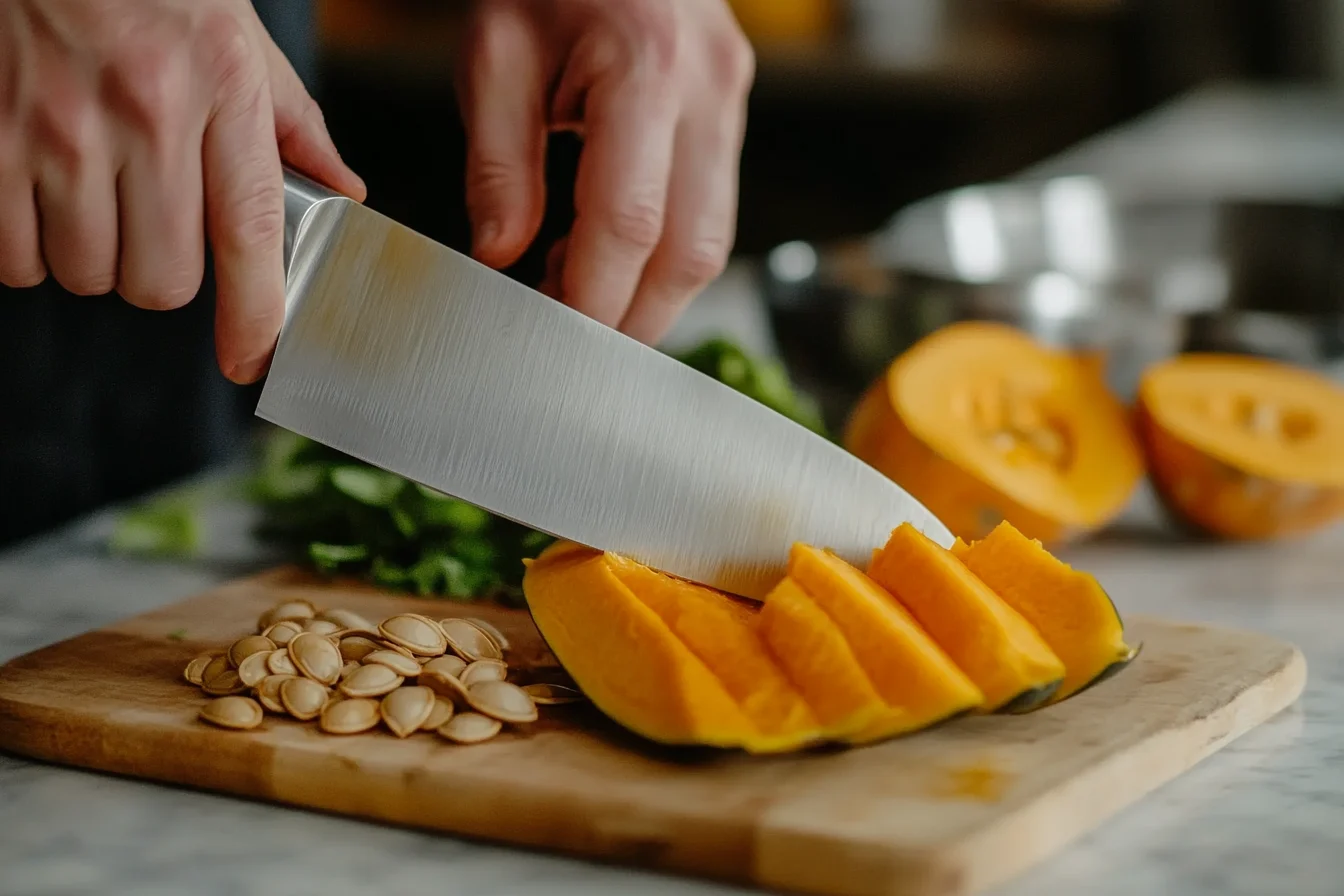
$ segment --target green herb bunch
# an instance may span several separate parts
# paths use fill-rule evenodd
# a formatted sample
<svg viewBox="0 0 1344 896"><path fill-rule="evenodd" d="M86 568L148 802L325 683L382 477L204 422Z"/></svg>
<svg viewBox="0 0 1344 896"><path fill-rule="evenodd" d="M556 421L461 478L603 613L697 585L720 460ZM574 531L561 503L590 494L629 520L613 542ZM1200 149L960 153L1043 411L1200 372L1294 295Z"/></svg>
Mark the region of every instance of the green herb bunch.
<svg viewBox="0 0 1344 896"><path fill-rule="evenodd" d="M286 546L321 572L362 576L383 587L457 600L471 600L491 597L515 604L521 597L522 559L536 556L552 538L286 431L277 429L264 442L261 462L250 491L263 511L258 536ZM817 432L825 431L815 405L792 387L782 365L771 359L752 358L727 339L715 338L677 358Z"/></svg>

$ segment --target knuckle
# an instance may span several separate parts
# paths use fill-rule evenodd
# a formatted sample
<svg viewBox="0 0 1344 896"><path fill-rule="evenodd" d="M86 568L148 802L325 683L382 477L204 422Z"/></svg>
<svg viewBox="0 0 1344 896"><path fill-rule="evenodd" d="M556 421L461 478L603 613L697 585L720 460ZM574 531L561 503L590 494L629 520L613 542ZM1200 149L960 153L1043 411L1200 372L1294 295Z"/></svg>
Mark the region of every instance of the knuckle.
<svg viewBox="0 0 1344 896"><path fill-rule="evenodd" d="M159 45L135 48L134 52L126 52L108 69L107 86L111 103L120 115L144 130L161 130L168 123L180 118L187 108L189 100L189 81L183 56L176 47Z"/></svg>
<svg viewBox="0 0 1344 896"><path fill-rule="evenodd" d="M43 155L66 170L78 169L85 158L94 153L100 139L100 125L97 107L89 98L81 94L72 93L60 96L44 95L35 102L32 111L33 133Z"/></svg>
<svg viewBox="0 0 1344 896"><path fill-rule="evenodd" d="M708 42L708 65L710 72L716 83L735 91L743 91L748 88L754 80L756 65L755 52L750 42L739 28L734 28Z"/></svg>
<svg viewBox="0 0 1344 896"><path fill-rule="evenodd" d="M268 183L259 183L231 201L225 218L233 224L228 237L234 246L244 249L254 249L276 243L282 238L284 224L283 201L279 189Z"/></svg>
<svg viewBox="0 0 1344 896"><path fill-rule="evenodd" d="M630 202L612 209L606 214L604 222L606 230L619 242L641 250L651 250L661 238L663 226L663 212L660 204L646 200Z"/></svg>
<svg viewBox="0 0 1344 896"><path fill-rule="evenodd" d="M636 45L634 51L637 59L657 74L670 74L679 65L682 48L681 36L674 5L662 2L645 2L629 4L627 25Z"/></svg>
<svg viewBox="0 0 1344 896"><path fill-rule="evenodd" d="M685 248L674 255L670 265L676 285L692 288L702 287L718 278L725 270L731 250L730 240L720 238L704 238Z"/></svg>
<svg viewBox="0 0 1344 896"><path fill-rule="evenodd" d="M469 182L469 186L474 195L473 201L493 202L502 193L509 191L519 184L522 174L517 165L501 159L492 157L477 157L472 160Z"/></svg>
<svg viewBox="0 0 1344 896"><path fill-rule="evenodd" d="M259 62L248 30L237 14L230 9L216 8L202 16L198 35L203 63L223 94L236 92L257 84L261 79Z"/></svg>

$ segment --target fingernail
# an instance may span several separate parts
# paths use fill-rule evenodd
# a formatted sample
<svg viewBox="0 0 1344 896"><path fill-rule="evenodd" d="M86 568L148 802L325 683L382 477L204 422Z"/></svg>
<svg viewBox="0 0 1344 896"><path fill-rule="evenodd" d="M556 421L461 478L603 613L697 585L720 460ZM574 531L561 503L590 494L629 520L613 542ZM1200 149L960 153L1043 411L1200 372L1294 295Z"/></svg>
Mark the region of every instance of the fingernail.
<svg viewBox="0 0 1344 896"><path fill-rule="evenodd" d="M498 240L501 233L500 225L493 220L484 222L476 228L474 239L474 254L478 255L484 251L489 251Z"/></svg>
<svg viewBox="0 0 1344 896"><path fill-rule="evenodd" d="M245 385L255 383L265 373L269 360L269 355L259 358L234 364L224 371L227 378L236 384Z"/></svg>

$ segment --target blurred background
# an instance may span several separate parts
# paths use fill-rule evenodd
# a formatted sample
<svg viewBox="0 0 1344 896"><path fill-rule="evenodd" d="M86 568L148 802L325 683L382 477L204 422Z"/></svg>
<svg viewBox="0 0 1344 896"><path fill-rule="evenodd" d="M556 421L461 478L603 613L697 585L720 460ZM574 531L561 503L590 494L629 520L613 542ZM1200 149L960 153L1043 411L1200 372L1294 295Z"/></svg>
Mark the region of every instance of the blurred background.
<svg viewBox="0 0 1344 896"><path fill-rule="evenodd" d="M1047 340L1098 351L1115 388L1124 394L1145 361L1194 347L1234 348L1332 369L1344 340L1340 316L1344 165L1344 0L731 0L759 56L743 160L739 229L734 263L669 338L671 348L723 333L755 353L778 354L835 426L873 375L913 339L952 319L1010 319ZM111 298L54 304L51 297L5 293L0 317L0 543L10 542L236 456L246 447L257 390L231 387L214 371L208 294L181 312L148 315ZM317 0L277 4L267 20L312 85L343 155L368 182L372 206L449 245L465 249L468 233L462 198L464 140L450 79L462 5L425 0ZM535 283L545 248L569 226L568 190L579 147L561 137L550 148L550 207L539 244L510 273ZM318 29L306 38L298 22L309 13Z"/></svg>

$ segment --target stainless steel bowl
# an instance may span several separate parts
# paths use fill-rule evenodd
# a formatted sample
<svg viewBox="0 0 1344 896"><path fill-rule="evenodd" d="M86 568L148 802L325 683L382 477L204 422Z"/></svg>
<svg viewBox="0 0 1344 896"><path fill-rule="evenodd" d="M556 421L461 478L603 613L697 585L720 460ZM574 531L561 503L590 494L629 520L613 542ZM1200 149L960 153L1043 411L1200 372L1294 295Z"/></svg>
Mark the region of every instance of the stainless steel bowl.
<svg viewBox="0 0 1344 896"><path fill-rule="evenodd" d="M1129 396L1143 367L1180 351L1215 350L1262 354L1320 368L1344 359L1344 206L1119 195L1091 177L970 186L911 205L871 236L832 244L786 243L770 251L758 273L782 351L798 379L821 394L834 418L895 355L931 331L956 320L983 319L1011 322L1050 344L1104 352L1111 386Z"/></svg>

